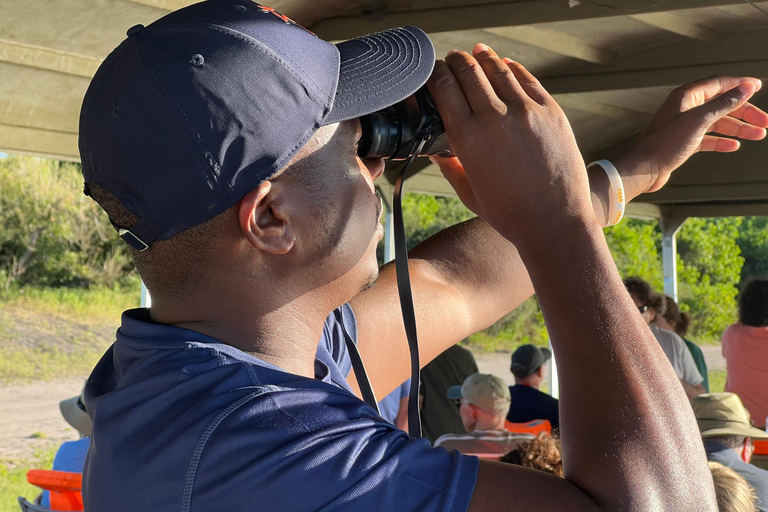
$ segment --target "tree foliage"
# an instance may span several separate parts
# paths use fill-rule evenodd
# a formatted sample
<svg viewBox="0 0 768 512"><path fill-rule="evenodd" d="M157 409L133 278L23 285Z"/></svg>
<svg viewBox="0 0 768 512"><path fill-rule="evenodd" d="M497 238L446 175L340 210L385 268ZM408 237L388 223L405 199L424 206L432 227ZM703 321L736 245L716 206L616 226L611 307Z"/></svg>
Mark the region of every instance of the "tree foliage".
<svg viewBox="0 0 768 512"><path fill-rule="evenodd" d="M29 285L43 287L134 284L135 271L125 246L115 234L106 216L94 202L82 194L82 180L79 165L29 157L12 156L0 159L0 288ZM700 338L717 338L725 327L736 319L735 299L740 282L751 275L768 275L768 217L747 217L743 218L689 219L678 234L678 277L681 308L691 312L694 320L692 336ZM605 231L607 242L622 276L637 275L649 281L656 290L663 291L663 276L661 256L661 235L657 222L628 219ZM405 229L409 248L442 229L474 216L458 200L419 194L406 194L403 201ZM545 343L546 331L537 301L533 297L483 333L485 337L510 341L513 345L524 342Z"/></svg>
<svg viewBox="0 0 768 512"><path fill-rule="evenodd" d="M93 283L111 286L121 283L135 271L126 248L116 236L106 216L96 203L82 194L82 177L79 165L32 157L10 156L0 159L0 288L8 288L13 285L51 286L88 286Z"/></svg>

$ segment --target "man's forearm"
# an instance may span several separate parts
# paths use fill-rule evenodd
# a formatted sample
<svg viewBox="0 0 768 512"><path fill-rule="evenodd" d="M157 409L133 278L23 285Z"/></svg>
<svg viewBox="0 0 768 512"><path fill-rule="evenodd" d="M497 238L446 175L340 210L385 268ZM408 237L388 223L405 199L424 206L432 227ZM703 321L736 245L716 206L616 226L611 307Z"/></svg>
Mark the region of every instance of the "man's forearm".
<svg viewBox="0 0 768 512"><path fill-rule="evenodd" d="M576 226L546 240L525 247L523 257L528 266L556 354L561 385L560 415L566 477L592 496L601 496L600 503L605 510L621 510L625 503L645 503L644 510L710 510L712 495L694 488L707 479L705 457L700 445L692 413L677 378L659 345L637 312L624 287L599 229L585 227L582 231ZM658 464L659 457L675 453L674 461L663 467ZM627 486L615 486L616 473L625 473Z"/></svg>

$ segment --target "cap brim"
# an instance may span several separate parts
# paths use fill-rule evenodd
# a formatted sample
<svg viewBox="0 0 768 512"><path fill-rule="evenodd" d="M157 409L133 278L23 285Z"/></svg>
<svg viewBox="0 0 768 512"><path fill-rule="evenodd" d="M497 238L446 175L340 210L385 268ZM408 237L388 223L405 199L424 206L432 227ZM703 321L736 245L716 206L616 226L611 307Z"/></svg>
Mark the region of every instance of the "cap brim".
<svg viewBox="0 0 768 512"><path fill-rule="evenodd" d="M446 396L451 399L456 400L460 399L462 398L461 391L462 385L456 385L449 387L446 392Z"/></svg>
<svg viewBox="0 0 768 512"><path fill-rule="evenodd" d="M714 436L731 435L749 437L756 439L768 439L768 432L752 427L748 427L739 422L726 422L719 420L698 420L699 427L702 438L710 437Z"/></svg>
<svg viewBox="0 0 768 512"><path fill-rule="evenodd" d="M414 94L427 80L431 74L435 63L435 53L431 40L420 28L406 26L368 35L337 44L341 59L338 84L332 109L324 121L324 125L360 117L384 109Z"/></svg>

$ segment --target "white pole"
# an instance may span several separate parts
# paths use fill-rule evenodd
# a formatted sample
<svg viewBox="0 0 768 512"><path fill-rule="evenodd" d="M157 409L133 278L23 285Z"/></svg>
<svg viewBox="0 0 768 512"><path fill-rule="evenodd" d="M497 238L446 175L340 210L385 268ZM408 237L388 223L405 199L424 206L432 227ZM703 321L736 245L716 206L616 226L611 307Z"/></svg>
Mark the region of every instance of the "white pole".
<svg viewBox="0 0 768 512"><path fill-rule="evenodd" d="M686 217L661 216L660 225L663 234L662 245L662 254L664 281L664 293L678 302L677 270L676 265L677 248L676 243L676 236L686 220Z"/></svg>
<svg viewBox="0 0 768 512"><path fill-rule="evenodd" d="M151 307L151 297L143 281L141 281L141 307L147 308Z"/></svg>
<svg viewBox="0 0 768 512"><path fill-rule="evenodd" d="M550 395L555 398L559 400L559 382L556 362L555 360L553 348L550 339L549 346L550 351L554 355L550 359Z"/></svg>

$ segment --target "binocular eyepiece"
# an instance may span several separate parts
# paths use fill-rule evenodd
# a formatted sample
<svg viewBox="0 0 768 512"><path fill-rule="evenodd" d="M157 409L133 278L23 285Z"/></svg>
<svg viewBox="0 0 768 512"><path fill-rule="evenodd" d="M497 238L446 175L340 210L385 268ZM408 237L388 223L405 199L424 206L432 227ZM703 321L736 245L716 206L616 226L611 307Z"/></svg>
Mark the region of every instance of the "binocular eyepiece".
<svg viewBox="0 0 768 512"><path fill-rule="evenodd" d="M441 120L433 99L424 85L415 94L396 104L383 110L361 117L362 137L358 147L358 153L361 158L382 158L396 160L404 160L410 157L416 152L421 141L426 140L417 156L452 156L452 151Z"/></svg>

